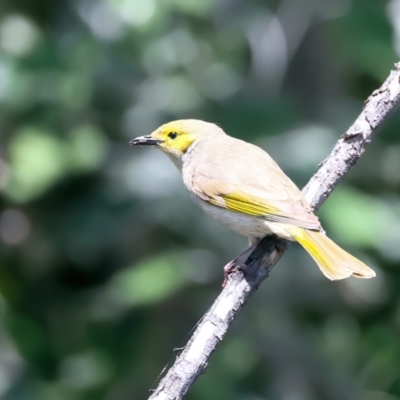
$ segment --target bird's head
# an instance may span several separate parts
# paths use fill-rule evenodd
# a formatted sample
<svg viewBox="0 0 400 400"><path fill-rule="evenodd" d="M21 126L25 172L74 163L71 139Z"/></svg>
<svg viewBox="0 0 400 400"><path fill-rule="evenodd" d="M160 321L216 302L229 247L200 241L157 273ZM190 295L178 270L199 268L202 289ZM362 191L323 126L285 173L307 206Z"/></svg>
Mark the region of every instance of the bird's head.
<svg viewBox="0 0 400 400"><path fill-rule="evenodd" d="M189 120L180 120L172 121L161 126L154 131L149 135L138 137L129 142L132 145L148 145L156 147L160 149L169 156L178 167L179 167L182 161L182 158L193 145L207 136L219 134L225 134L223 130L214 124L199 120L187 119Z"/></svg>

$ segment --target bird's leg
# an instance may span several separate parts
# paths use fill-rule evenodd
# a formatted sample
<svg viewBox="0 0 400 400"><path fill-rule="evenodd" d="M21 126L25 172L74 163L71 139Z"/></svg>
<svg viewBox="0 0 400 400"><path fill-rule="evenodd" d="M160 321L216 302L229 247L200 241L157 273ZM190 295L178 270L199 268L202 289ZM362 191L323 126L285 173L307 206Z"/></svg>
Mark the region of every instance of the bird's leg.
<svg viewBox="0 0 400 400"><path fill-rule="evenodd" d="M224 280L222 286L223 287L225 286L228 280L230 274L236 269L237 269L243 272L246 270L246 265L237 265L237 261L243 256L247 253L249 253L254 250L259 242L259 239L256 240L252 238L250 239L249 240L249 245L236 257L231 261L224 266Z"/></svg>

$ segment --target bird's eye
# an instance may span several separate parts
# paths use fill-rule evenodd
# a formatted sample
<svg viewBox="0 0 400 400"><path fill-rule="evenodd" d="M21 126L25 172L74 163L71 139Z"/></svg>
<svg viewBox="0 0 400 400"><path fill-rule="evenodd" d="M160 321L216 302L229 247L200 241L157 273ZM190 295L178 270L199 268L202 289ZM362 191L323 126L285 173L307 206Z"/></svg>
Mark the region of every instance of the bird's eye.
<svg viewBox="0 0 400 400"><path fill-rule="evenodd" d="M174 139L178 136L177 132L170 132L168 135L169 138Z"/></svg>

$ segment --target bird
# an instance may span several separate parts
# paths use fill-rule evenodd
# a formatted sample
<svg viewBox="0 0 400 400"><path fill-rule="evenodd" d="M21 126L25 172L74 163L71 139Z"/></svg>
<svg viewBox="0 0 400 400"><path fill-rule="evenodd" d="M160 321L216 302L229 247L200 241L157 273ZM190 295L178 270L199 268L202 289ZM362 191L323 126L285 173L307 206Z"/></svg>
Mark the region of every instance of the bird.
<svg viewBox="0 0 400 400"><path fill-rule="evenodd" d="M371 278L376 275L374 271L361 261L351 255L326 236L320 222L298 187L281 169L268 153L258 146L228 135L223 129L214 123L193 119L180 119L163 124L150 134L132 139L129 143L133 145L150 146L159 149L167 155L180 172L185 186L194 202L207 214L235 232L248 237L249 245L236 257L224 266L225 280L236 267L240 267L238 261L246 254L250 253L265 235L273 235L291 241L297 241L312 257L323 274L330 280L340 280L353 276L359 278Z"/></svg>

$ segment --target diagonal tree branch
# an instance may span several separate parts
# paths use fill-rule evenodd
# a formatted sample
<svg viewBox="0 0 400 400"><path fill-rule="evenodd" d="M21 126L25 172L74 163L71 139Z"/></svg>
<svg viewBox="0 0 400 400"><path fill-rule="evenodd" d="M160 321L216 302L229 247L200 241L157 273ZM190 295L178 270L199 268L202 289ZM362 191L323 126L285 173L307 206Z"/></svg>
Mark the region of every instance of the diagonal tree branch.
<svg viewBox="0 0 400 400"><path fill-rule="evenodd" d="M245 278L240 271L232 274L227 284L210 309L203 317L186 346L167 373L149 399L156 400L177 400L182 398L200 374L204 372L211 356L217 346L222 340L229 327L240 311L263 280L268 277L269 272L279 259L288 246L288 242L272 235L263 239L246 261L249 266ZM379 89L374 91L365 103L364 109L353 124L339 140L329 155L322 163L319 169L302 191L313 208L318 209L334 189L342 177L348 172L365 150L366 146L371 140L373 132L379 127L388 115L398 104L400 100L400 63L397 63L387 79Z"/></svg>

